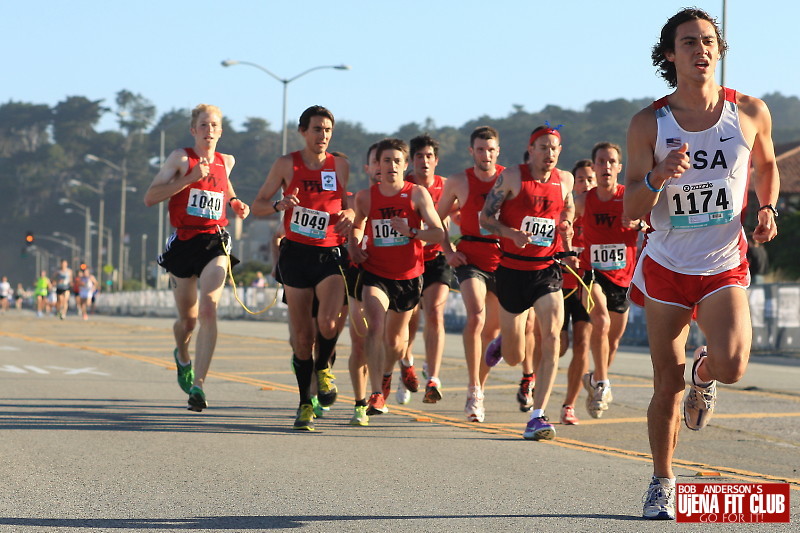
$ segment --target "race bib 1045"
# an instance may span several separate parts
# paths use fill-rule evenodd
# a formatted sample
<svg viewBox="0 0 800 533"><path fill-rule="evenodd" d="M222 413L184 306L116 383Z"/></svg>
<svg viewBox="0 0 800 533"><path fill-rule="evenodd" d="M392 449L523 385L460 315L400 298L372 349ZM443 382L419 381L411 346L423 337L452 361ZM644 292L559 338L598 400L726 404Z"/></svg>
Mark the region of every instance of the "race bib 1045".
<svg viewBox="0 0 800 533"><path fill-rule="evenodd" d="M590 250L590 255L591 265L593 269L602 270L617 270L625 268L626 264L626 247L624 243L609 244L591 245Z"/></svg>

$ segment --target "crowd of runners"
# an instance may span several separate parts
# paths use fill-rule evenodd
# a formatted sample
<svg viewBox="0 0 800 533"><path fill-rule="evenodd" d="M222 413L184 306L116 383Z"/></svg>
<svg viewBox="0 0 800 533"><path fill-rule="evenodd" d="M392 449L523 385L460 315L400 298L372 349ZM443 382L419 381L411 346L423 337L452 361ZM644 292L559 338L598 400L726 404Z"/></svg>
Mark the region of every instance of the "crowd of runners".
<svg viewBox="0 0 800 533"><path fill-rule="evenodd" d="M522 435L529 440L553 440L557 432L546 413L558 410L561 425L579 424L579 416L601 417L614 406L610 370L627 322L629 300L645 308L654 370L654 393L647 416L654 468L643 511L645 518L674 519L672 455L677 442L684 388L685 346L691 320L696 319L709 344L697 350L683 410L686 426L697 431L707 424L716 400L716 382L733 383L743 376L751 345L746 288L749 284L742 217L751 160L758 202L754 240L765 243L776 235L778 178L771 138L771 119L763 102L716 84L713 72L726 47L714 19L701 10L686 9L669 19L653 52L653 61L674 92L637 113L630 124L627 149L603 140L569 171L558 168L563 139L561 127L548 124L533 127L522 163L505 168L497 164L501 135L490 125L474 129L467 147L474 165L446 178L436 173L440 144L427 134L406 141L388 137L369 147L364 168L371 181L369 188L349 194L349 159L327 151L336 124L333 113L320 105L307 108L297 124L305 147L276 160L251 205L237 197L229 177L235 158L215 151L222 132L222 113L216 106L198 105L190 118L195 147L174 150L144 196L147 206L166 200L175 231L158 263L170 272L179 316L174 327L178 381L194 411L208 407L203 386L217 340L216 309L233 258L227 231L227 206L237 217L282 215L282 231L274 276L284 287L289 319L288 334L299 397L294 429L313 431L316 419L338 399L333 371L338 337L349 322L352 347L347 364L355 395L351 425L367 426L389 410L395 367L400 369L394 388L400 405L418 391L426 404L442 400L441 364L444 341L443 312L449 289L457 285L467 312L463 341L467 372L464 381L466 421L480 424L488 418L483 392L492 367L502 361L521 368L518 406L531 415ZM559 359L571 342L567 392L559 409L548 408ZM409 347L423 317L424 378ZM582 388L586 390L585 410L575 408ZM197 327L194 362L188 346ZM619 183L625 158L625 185Z"/></svg>

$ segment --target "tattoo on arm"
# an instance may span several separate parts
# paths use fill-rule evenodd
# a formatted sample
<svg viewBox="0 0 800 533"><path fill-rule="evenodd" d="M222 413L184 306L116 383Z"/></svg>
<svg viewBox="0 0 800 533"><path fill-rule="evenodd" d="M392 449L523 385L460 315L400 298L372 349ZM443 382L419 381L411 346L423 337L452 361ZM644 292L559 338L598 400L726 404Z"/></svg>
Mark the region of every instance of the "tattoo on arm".
<svg viewBox="0 0 800 533"><path fill-rule="evenodd" d="M485 229L497 235L500 235L503 225L495 217L499 210L506 196L506 191L502 190L497 187L501 178L498 176L498 182L490 191L485 202L480 222Z"/></svg>

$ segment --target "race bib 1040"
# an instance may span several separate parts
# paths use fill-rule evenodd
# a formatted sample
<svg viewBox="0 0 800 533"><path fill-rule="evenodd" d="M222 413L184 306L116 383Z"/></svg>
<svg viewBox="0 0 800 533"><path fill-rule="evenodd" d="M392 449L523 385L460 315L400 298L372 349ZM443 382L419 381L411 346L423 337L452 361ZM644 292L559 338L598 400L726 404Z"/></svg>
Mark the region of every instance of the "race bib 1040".
<svg viewBox="0 0 800 533"><path fill-rule="evenodd" d="M224 194L221 192L209 191L201 189L196 189L192 188L190 192L186 209L187 214L190 215L214 220L218 220L222 217L224 206Z"/></svg>

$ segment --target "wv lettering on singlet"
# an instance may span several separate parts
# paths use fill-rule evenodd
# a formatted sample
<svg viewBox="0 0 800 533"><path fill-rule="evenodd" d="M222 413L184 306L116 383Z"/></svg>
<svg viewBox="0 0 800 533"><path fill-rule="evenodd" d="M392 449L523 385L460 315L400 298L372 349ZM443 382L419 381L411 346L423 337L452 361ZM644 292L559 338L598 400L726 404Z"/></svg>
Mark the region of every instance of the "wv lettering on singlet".
<svg viewBox="0 0 800 533"><path fill-rule="evenodd" d="M691 151L687 151L687 154L692 162L692 168L699 170L707 169L711 170L717 167L720 167L724 169L728 168L726 160L723 151L718 149L713 155L709 163L709 152L703 150Z"/></svg>
<svg viewBox="0 0 800 533"><path fill-rule="evenodd" d="M312 180L302 180L303 186L303 190L306 192L321 193L323 189L322 185L320 181Z"/></svg>
<svg viewBox="0 0 800 533"><path fill-rule="evenodd" d="M607 213L594 213L595 220L595 224L599 226L606 226L610 228L613 224L617 217L616 215L612 215Z"/></svg>
<svg viewBox="0 0 800 533"><path fill-rule="evenodd" d="M545 211L549 210L550 207L553 202L550 198L542 196L531 196L531 204L536 207L540 207Z"/></svg>
<svg viewBox="0 0 800 533"><path fill-rule="evenodd" d="M386 219L390 219L394 217L403 217L403 209L398 209L391 207L386 207L384 208L379 208L380 213L382 218Z"/></svg>

